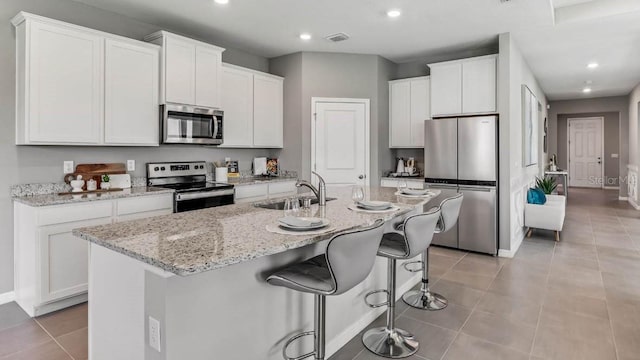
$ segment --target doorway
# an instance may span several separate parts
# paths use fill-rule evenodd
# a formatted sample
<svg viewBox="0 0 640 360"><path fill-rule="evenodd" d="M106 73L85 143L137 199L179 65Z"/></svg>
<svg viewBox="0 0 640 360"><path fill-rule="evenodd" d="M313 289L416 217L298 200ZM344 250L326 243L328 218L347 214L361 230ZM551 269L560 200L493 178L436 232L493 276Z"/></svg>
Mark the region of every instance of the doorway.
<svg viewBox="0 0 640 360"><path fill-rule="evenodd" d="M569 118L567 122L568 152L569 186L576 187L602 188L604 184L603 177L604 168L603 164L604 160L603 151L604 140L603 138L604 124L603 117L592 117L590 118Z"/></svg>
<svg viewBox="0 0 640 360"><path fill-rule="evenodd" d="M370 99L320 98L312 98L311 155L311 170L320 174L328 185L354 185L369 186L370 152Z"/></svg>

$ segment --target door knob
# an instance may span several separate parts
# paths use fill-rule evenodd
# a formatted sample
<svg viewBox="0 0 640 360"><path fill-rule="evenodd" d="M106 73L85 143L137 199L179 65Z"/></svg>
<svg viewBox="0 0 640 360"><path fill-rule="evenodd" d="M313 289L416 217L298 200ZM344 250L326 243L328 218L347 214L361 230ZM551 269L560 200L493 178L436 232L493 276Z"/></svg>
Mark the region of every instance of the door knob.
<svg viewBox="0 0 640 360"><path fill-rule="evenodd" d="M359 175L358 178L360 179L364 179L364 175Z"/></svg>

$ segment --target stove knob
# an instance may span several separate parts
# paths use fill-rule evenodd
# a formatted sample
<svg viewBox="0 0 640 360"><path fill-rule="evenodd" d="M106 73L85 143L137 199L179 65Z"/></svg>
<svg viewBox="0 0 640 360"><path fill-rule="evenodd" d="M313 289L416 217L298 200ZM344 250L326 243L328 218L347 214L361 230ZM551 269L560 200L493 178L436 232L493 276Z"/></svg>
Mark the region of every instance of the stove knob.
<svg viewBox="0 0 640 360"><path fill-rule="evenodd" d="M202 165L200 165L200 169L204 169L204 166Z"/></svg>
<svg viewBox="0 0 640 360"><path fill-rule="evenodd" d="M159 171L159 167L155 167L154 170L155 171Z"/></svg>
<svg viewBox="0 0 640 360"><path fill-rule="evenodd" d="M161 167L161 171L165 171L165 167Z"/></svg>

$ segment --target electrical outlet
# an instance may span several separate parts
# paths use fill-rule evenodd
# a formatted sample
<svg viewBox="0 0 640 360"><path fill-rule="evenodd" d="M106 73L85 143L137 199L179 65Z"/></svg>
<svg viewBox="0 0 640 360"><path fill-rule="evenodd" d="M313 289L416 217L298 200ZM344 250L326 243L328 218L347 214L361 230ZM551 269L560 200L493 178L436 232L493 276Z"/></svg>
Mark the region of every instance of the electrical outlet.
<svg viewBox="0 0 640 360"><path fill-rule="evenodd" d="M127 160L127 171L135 171L135 160Z"/></svg>
<svg viewBox="0 0 640 360"><path fill-rule="evenodd" d="M161 352L161 348L160 346L161 340L160 335L161 337L160 330L160 322L156 319L150 316L149 315L149 320L148 324L149 330L149 346L159 352Z"/></svg>
<svg viewBox="0 0 640 360"><path fill-rule="evenodd" d="M63 173L65 174L69 174L74 172L74 162L72 161L64 161L63 164Z"/></svg>

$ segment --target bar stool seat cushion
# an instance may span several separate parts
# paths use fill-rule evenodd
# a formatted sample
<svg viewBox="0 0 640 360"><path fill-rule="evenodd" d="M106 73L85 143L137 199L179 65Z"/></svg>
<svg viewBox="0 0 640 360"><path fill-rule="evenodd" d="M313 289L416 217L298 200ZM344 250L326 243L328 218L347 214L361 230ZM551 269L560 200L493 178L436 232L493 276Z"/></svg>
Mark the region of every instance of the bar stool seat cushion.
<svg viewBox="0 0 640 360"><path fill-rule="evenodd" d="M393 232L389 232L384 234L378 250L378 255L385 257L394 258L405 258L408 253L407 243L404 237L401 233Z"/></svg>
<svg viewBox="0 0 640 360"><path fill-rule="evenodd" d="M272 285L286 287L298 291L316 294L329 295L335 292L336 286L332 277L327 263L326 256L322 254L302 262L294 264L271 275L267 279L268 283Z"/></svg>

